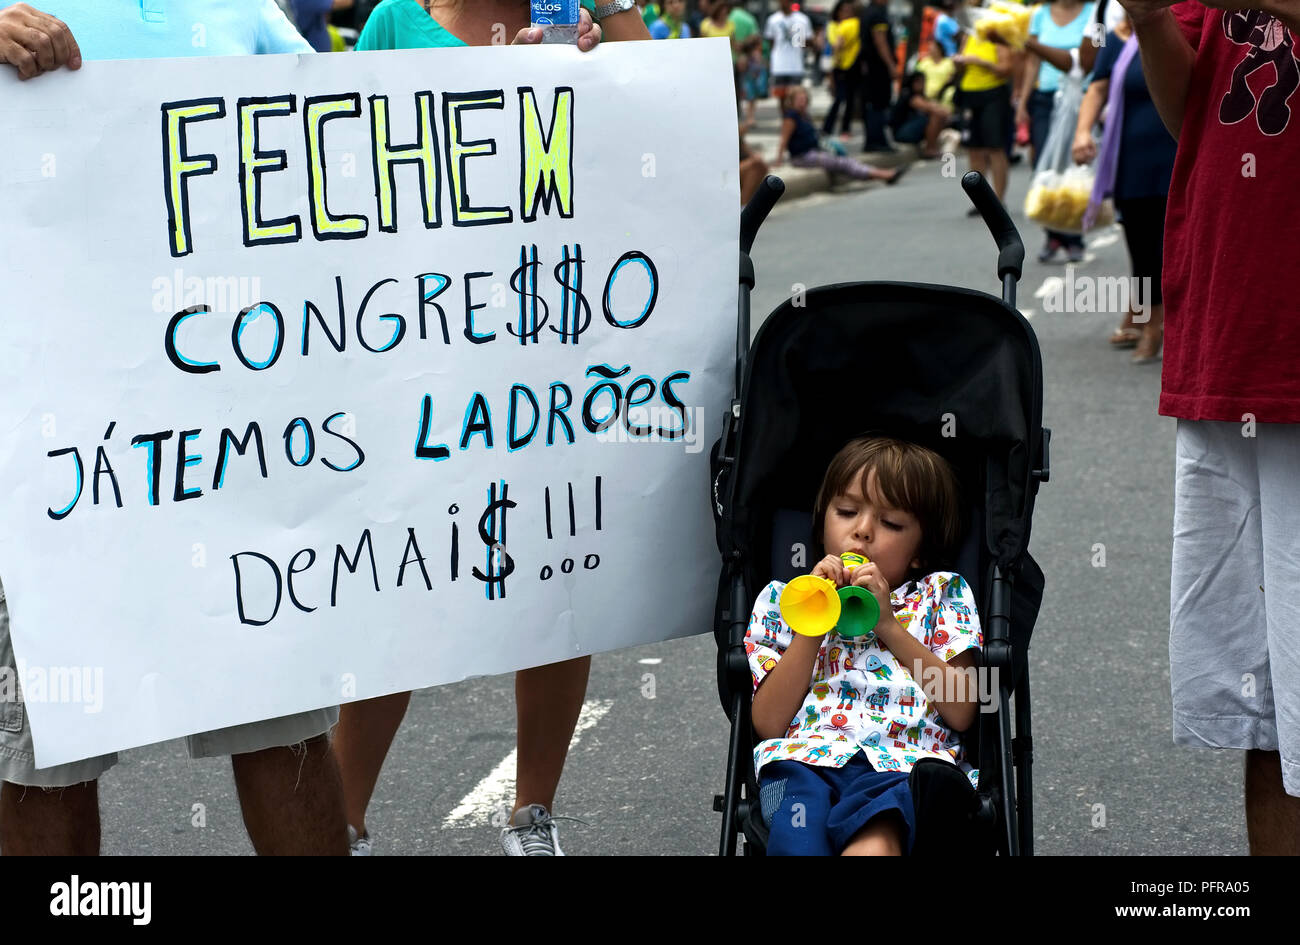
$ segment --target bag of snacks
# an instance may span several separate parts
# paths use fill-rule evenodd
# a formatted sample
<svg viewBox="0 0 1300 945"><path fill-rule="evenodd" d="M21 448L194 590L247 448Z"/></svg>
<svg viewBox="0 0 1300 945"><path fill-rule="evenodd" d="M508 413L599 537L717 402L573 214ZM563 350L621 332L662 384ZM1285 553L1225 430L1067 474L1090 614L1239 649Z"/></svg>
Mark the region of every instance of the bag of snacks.
<svg viewBox="0 0 1300 945"><path fill-rule="evenodd" d="M1027 218L1052 230L1067 233L1083 233L1082 220L1092 192L1095 176L1094 164L1077 165L1073 162L1072 147L1082 96L1082 75L1077 66L1061 80L1054 102L1050 129L1040 154L1025 202L1025 214ZM1113 207L1108 199L1102 207L1094 227L1113 223Z"/></svg>
<svg viewBox="0 0 1300 945"><path fill-rule="evenodd" d="M976 36L986 41L992 41L991 34L995 33L1009 45L1016 49L1023 49L1028 33L1032 12L1029 7L1007 0L991 0L987 7L971 10Z"/></svg>

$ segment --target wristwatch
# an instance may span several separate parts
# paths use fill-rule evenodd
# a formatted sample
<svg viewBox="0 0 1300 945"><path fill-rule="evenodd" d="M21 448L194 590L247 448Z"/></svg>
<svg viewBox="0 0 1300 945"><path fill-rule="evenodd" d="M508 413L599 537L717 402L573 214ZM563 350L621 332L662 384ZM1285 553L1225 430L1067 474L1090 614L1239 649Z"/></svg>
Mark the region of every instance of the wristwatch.
<svg viewBox="0 0 1300 945"><path fill-rule="evenodd" d="M594 11L594 16L595 20L599 21L611 16L628 10L635 6L634 0L613 0L610 2L595 6Z"/></svg>

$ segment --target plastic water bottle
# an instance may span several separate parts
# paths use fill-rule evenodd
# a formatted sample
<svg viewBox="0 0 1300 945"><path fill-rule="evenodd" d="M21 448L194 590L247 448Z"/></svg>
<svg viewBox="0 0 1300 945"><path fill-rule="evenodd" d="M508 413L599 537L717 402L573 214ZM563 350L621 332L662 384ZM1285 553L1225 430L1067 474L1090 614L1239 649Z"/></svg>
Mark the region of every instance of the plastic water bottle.
<svg viewBox="0 0 1300 945"><path fill-rule="evenodd" d="M579 30L580 0L531 0L531 22L534 27L539 27L543 30L542 44L556 43L576 44Z"/></svg>

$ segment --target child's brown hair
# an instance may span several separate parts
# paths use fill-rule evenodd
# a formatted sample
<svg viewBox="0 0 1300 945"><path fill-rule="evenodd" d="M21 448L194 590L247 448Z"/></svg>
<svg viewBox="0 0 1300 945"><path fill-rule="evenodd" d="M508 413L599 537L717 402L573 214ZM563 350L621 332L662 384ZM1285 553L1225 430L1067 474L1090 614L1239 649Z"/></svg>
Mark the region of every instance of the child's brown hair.
<svg viewBox="0 0 1300 945"><path fill-rule="evenodd" d="M826 511L835 497L845 494L856 476L860 476L860 487L865 498L869 472L875 469L880 494L891 506L916 516L923 536L918 554L920 566L913 576L926 574L951 561L961 536L961 491L956 475L947 461L933 451L912 443L888 437L861 437L848 442L829 463L813 509L813 536L819 558L824 552L823 533Z"/></svg>

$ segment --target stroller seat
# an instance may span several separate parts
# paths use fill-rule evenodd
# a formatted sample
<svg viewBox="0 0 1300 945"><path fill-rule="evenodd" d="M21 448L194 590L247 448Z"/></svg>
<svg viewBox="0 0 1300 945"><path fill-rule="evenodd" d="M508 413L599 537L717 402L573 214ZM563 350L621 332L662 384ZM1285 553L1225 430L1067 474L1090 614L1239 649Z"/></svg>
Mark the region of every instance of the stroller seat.
<svg viewBox="0 0 1300 945"><path fill-rule="evenodd" d="M747 837L746 852L761 852L767 836L752 761L752 680L743 642L755 596L769 580L787 580L812 568L811 509L824 469L843 443L863 433L893 436L925 446L947 459L957 473L968 523L960 552L942 568L960 573L975 594L985 640L978 664L998 684L993 706L983 706L972 730L962 735L968 758L980 771L978 791L950 762L925 758L914 766L911 780L917 813L914 853L930 853L967 840L990 852L1029 853L1032 849L1031 747L1027 649L1043 593L1043 575L1027 550L1038 484L1048 479L1048 431L1041 426L1042 392L1041 360L1035 335L1013 304L1024 248L1005 211L977 173L962 181L999 241L1003 299L955 287L889 282L844 283L809 289L801 300L789 300L771 314L749 346L748 291L754 279L747 255L756 214L746 207L750 232L742 232L741 298L737 353L737 392L713 455L715 514L722 561L715 624L720 699L731 722L726 792L714 804L724 814L721 853L732 854L738 833ZM852 405L852 412L826 412L826 403ZM1011 735L1014 698L1016 739ZM806 555L791 554L802 543Z"/></svg>
<svg viewBox="0 0 1300 945"><path fill-rule="evenodd" d="M938 759L927 759L918 764L913 795L922 799L923 809L916 812L917 834L914 845L914 855L932 855L963 841L952 833L951 823L965 821L970 831L964 842L978 849L989 845L988 822L980 820L978 796L966 775L954 766ZM809 570L794 563L800 558L790 553L790 549L811 549L813 545L812 513L805 509L777 508L773 514L770 570L771 580L787 582ZM979 554L978 543L983 532L981 510L975 506L970 511L958 553L947 569L963 576L978 601L982 596L978 566ZM770 816L763 810L761 794L754 794L742 829L752 853L766 848ZM977 726L969 733L963 733L963 745L969 757L978 757L978 752L972 742L979 735ZM941 822L945 825L941 832L934 828ZM954 812L971 817L952 816Z"/></svg>

